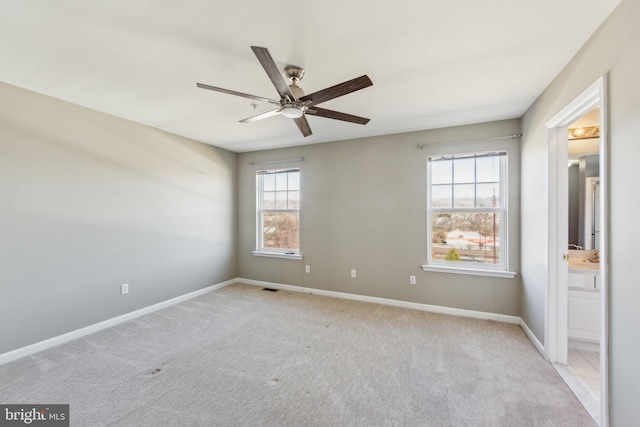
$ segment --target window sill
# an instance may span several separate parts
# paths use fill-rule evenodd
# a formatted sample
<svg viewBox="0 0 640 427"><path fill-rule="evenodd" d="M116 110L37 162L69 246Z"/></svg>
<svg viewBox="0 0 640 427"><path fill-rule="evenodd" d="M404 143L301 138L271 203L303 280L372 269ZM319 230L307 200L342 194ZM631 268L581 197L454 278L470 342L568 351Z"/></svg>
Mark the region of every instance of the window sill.
<svg viewBox="0 0 640 427"><path fill-rule="evenodd" d="M271 252L259 251L252 251L253 256L266 257L285 259L299 260L303 259L302 255L298 254L288 254Z"/></svg>
<svg viewBox="0 0 640 427"><path fill-rule="evenodd" d="M443 266L427 265L422 265L423 271L439 272L459 274L469 275L484 276L504 278L513 278L518 274L515 272L506 271L498 270L488 270L482 269L464 268Z"/></svg>

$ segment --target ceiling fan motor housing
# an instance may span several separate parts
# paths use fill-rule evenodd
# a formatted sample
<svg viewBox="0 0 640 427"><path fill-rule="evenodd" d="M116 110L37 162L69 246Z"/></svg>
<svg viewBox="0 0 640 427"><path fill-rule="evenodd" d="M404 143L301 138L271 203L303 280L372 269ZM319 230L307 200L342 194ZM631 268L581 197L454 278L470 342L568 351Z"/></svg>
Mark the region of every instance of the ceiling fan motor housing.
<svg viewBox="0 0 640 427"><path fill-rule="evenodd" d="M306 107L303 103L296 101L305 95L303 89L297 86L297 82L303 78L304 74L304 69L297 66L290 65L290 66L285 67L284 72L285 75L292 83L288 86L295 100L293 100L283 99L281 106L282 113L285 117L292 118L299 118L304 114Z"/></svg>
<svg viewBox="0 0 640 427"><path fill-rule="evenodd" d="M305 95L305 94L302 88L301 88L294 83L293 82L290 86L289 84L289 88L295 99L299 99Z"/></svg>
<svg viewBox="0 0 640 427"><path fill-rule="evenodd" d="M289 88L295 99L299 99L305 95L304 91L298 85L297 87L297 82L303 78L305 72L303 68L294 65L290 65L284 68L284 72L285 76L291 81Z"/></svg>

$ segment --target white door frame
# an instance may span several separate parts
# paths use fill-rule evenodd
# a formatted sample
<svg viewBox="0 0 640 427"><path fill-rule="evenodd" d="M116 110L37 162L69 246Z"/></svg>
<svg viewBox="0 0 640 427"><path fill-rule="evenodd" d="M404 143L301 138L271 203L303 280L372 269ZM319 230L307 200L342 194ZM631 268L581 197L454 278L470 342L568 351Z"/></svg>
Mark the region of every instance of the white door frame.
<svg viewBox="0 0 640 427"><path fill-rule="evenodd" d="M545 307L545 328L544 333L545 355L550 362L567 364L568 330L568 298L567 275L568 267L562 256L568 252L567 205L568 180L566 171L568 159L567 148L567 131L568 125L595 108L600 108L600 215L601 245L600 250L601 300L600 373L601 427L608 426L609 417L608 408L609 397L608 380L608 360L609 278L608 265L609 261L608 194L608 150L607 75L603 75L579 96L546 123L547 133L547 144L546 148L547 160L546 182L547 220L547 295Z"/></svg>

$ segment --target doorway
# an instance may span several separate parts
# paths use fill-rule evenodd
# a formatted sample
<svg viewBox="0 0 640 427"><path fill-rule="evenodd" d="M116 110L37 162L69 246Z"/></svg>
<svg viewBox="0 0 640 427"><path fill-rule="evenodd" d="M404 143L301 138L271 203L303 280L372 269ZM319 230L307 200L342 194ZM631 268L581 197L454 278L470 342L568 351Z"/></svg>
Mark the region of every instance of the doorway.
<svg viewBox="0 0 640 427"><path fill-rule="evenodd" d="M599 153L597 157L600 165L598 193L599 206L593 216L597 221L596 228L599 235L599 283L593 286L599 286L599 333L600 397L599 414L594 414L593 408L586 408L602 426L608 426L608 330L608 216L607 125L606 76L602 76L578 97L564 108L546 124L547 132L547 172L546 177L547 203L547 247L548 253L547 268L547 294L545 320L545 354L550 362L565 366L568 360L569 326L569 242L569 229L568 225L569 211L569 175L566 170L569 159L568 150L569 126L592 110L599 109L600 123ZM565 378L569 386L573 385Z"/></svg>

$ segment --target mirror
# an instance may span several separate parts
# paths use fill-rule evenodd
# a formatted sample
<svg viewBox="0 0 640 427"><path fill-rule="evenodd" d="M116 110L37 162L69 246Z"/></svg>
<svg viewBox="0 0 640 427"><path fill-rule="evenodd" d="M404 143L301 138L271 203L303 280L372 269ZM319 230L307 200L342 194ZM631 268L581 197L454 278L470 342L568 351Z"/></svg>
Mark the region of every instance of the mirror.
<svg viewBox="0 0 640 427"><path fill-rule="evenodd" d="M569 249L599 249L599 231L598 227L599 199L599 109L594 109L570 125L568 130L569 156L569 221L568 234Z"/></svg>

